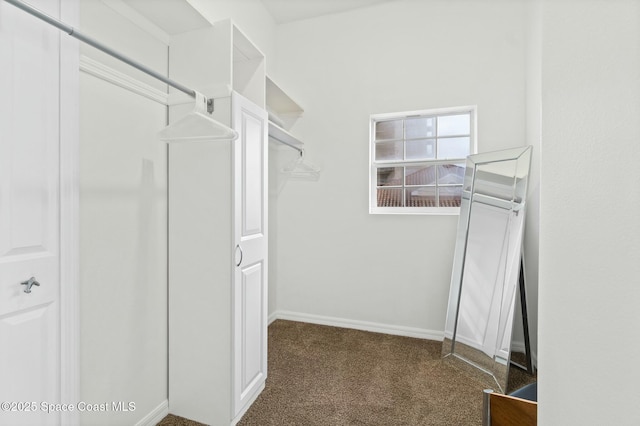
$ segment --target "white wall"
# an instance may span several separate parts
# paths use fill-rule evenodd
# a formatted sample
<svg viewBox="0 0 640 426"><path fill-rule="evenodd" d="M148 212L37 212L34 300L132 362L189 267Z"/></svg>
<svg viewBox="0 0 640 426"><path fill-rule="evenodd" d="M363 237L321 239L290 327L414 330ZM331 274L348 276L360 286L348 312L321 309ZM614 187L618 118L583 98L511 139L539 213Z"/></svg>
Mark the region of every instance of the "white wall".
<svg viewBox="0 0 640 426"><path fill-rule="evenodd" d="M526 16L526 55L525 59L526 67L526 137L527 145L532 145L532 155L527 202L525 230L523 249L524 253L526 293L527 298L530 339L535 364L537 356L538 328L538 280L539 258L540 187L541 131L540 127L541 103L541 45L542 41L541 22L541 3L537 1L527 1ZM520 317L516 316L514 321L519 321ZM519 335L513 339L520 339Z"/></svg>
<svg viewBox="0 0 640 426"><path fill-rule="evenodd" d="M294 98L305 108L305 114L291 130L306 143L307 158L324 169L319 182L288 182L278 197L278 310L376 323L394 327L416 329L441 337L445 320L457 221L457 216L405 216L368 214L369 114L466 105L478 105L479 150L487 151L525 145L525 8L522 2L494 1L431 1L399 0L366 9L281 25L277 29L278 76Z"/></svg>
<svg viewBox="0 0 640 426"><path fill-rule="evenodd" d="M545 1L542 16L542 144L540 218L539 354L539 425L640 425L638 390L640 371L635 365L640 358L640 312L638 305L640 298L640 222L638 218L640 194L637 164L640 154L640 4L634 0Z"/></svg>
<svg viewBox="0 0 640 426"><path fill-rule="evenodd" d="M133 412L81 412L80 424L133 425L167 402L167 295L166 145L160 142L155 134L166 125L166 107L162 105L83 72L80 81L80 299L81 342L80 355L81 400L92 403L117 401L134 402L136 406ZM167 47L97 0L82 0L81 5L81 28L96 39L157 70L167 70ZM80 53L105 63L166 92L166 86L85 45Z"/></svg>

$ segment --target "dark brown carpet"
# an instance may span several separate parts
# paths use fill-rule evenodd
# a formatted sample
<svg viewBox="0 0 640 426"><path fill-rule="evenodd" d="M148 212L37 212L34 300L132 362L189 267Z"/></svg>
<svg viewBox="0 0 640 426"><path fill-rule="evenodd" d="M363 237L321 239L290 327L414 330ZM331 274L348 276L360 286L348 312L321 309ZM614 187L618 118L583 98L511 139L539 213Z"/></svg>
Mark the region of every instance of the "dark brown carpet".
<svg viewBox="0 0 640 426"><path fill-rule="evenodd" d="M492 380L469 376L450 362L441 358L441 342L418 339L296 322L277 320L269 326L269 368L266 388L238 424L244 426L378 425L382 426L453 425L458 426L481 425L482 389L494 387ZM199 424L173 416L168 416L158 425L165 426L195 426Z"/></svg>
<svg viewBox="0 0 640 426"><path fill-rule="evenodd" d="M170 414L164 418L161 422L156 425L158 426L203 426L203 424L198 422L181 417Z"/></svg>

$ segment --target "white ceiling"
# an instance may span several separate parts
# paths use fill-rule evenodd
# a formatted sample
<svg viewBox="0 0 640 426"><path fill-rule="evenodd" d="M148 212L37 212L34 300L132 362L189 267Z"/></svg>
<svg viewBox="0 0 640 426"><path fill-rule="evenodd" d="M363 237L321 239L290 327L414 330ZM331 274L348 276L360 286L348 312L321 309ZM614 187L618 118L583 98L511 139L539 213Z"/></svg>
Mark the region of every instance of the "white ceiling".
<svg viewBox="0 0 640 426"><path fill-rule="evenodd" d="M305 19L367 7L377 4L394 0L261 0L266 8L274 18L277 24L281 24Z"/></svg>
<svg viewBox="0 0 640 426"><path fill-rule="evenodd" d="M192 30L205 27L211 24L195 10L187 1L181 0L123 0L125 3L168 34L173 35ZM121 0L102 0L116 10Z"/></svg>
<svg viewBox="0 0 640 426"><path fill-rule="evenodd" d="M123 2L170 35L210 25L186 0L102 0L116 10ZM326 15L367 7L394 0L260 0L268 11L273 17L277 24L281 24Z"/></svg>

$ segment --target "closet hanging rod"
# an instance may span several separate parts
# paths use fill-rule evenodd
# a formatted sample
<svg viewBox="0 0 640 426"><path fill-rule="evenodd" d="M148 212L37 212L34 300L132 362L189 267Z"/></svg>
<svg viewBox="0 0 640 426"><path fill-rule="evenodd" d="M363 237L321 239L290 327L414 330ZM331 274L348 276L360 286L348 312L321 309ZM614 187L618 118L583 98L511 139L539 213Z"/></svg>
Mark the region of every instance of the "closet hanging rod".
<svg viewBox="0 0 640 426"><path fill-rule="evenodd" d="M273 139L277 142L284 144L298 151L301 157L303 156L303 149L299 146L303 144L292 136L285 130L276 124L269 120L268 129L269 137ZM293 143L298 141L298 144Z"/></svg>
<svg viewBox="0 0 640 426"><path fill-rule="evenodd" d="M271 138L278 142L286 145L298 151L301 157L303 154L303 149L300 148L290 143L270 135Z"/></svg>
<svg viewBox="0 0 640 426"><path fill-rule="evenodd" d="M85 35L71 26L54 18L23 2L18 0L3 0L6 2L24 11L65 32L69 35L109 55L145 73L194 98L196 97L195 91L177 82L176 82L124 55ZM213 111L212 99L208 99L207 103L209 112Z"/></svg>

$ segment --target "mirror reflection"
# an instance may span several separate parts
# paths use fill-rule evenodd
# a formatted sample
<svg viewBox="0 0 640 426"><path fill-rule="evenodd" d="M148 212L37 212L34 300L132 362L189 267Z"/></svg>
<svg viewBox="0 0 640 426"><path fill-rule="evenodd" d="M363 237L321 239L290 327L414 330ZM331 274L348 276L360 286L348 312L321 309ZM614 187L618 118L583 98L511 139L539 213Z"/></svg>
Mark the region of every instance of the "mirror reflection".
<svg viewBox="0 0 640 426"><path fill-rule="evenodd" d="M512 331L519 278L522 240L524 225L526 191L531 157L531 146L468 156L467 160L458 228L443 349L443 355L494 378L500 391L505 392L507 387Z"/></svg>

